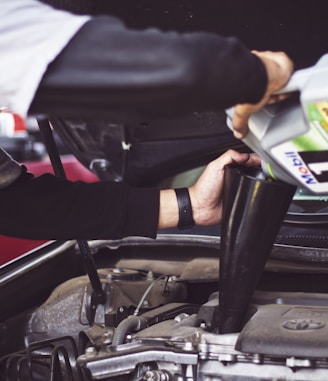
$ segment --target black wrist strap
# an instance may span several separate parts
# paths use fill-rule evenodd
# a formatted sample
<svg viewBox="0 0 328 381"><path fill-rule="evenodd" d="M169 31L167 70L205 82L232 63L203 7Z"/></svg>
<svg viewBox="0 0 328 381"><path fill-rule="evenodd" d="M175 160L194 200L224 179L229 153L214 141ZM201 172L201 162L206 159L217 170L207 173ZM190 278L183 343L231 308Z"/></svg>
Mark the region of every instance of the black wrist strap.
<svg viewBox="0 0 328 381"><path fill-rule="evenodd" d="M177 198L179 213L179 217L178 228L181 229L188 229L194 226L195 224L193 217L191 202L189 194L188 188L178 188L180 189L175 189L175 191Z"/></svg>

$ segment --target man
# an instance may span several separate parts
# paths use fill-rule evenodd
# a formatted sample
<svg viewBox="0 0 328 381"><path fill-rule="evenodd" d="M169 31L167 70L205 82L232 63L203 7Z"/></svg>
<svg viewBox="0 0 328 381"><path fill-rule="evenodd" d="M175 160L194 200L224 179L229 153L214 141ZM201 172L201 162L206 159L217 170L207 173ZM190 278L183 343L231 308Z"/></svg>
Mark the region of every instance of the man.
<svg viewBox="0 0 328 381"><path fill-rule="evenodd" d="M292 72L292 63L284 53L262 52L249 52L238 40L205 33L180 34L173 32L164 33L154 29L136 31L126 28L118 19L108 16L94 17L77 15L54 9L35 0L4 0L0 9L0 46L3 56L0 62L0 105L23 116L52 114L69 117L84 117L117 115L124 118L145 115L169 115L176 113L222 109L237 104L234 122L238 138L246 133L248 115L270 100L272 94L287 82ZM252 165L258 164L258 158L230 151L209 165L201 179L188 192L176 193L172 190L130 188L127 184L101 183L94 184L72 183L48 175L34 178L2 152L0 158L0 166L8 171L0 192L0 231L4 234L37 239L104 238L118 238L129 235L155 236L158 228L178 226L182 228L191 224L207 225L218 223L221 217L221 203L222 171L225 165L234 162ZM183 212L187 212L188 220L184 221Z"/></svg>

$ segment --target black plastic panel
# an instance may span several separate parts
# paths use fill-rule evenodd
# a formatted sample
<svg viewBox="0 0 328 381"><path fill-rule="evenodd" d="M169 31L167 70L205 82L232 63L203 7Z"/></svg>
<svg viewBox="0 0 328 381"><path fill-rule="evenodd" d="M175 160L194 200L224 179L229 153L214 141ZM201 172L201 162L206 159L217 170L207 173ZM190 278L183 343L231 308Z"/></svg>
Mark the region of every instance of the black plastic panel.
<svg viewBox="0 0 328 381"><path fill-rule="evenodd" d="M272 305L257 306L257 311L248 322L240 334L236 347L240 351L248 353L258 353L281 357L302 357L311 358L328 357L328 351L327 343L328 337L328 306L283 305L271 304Z"/></svg>

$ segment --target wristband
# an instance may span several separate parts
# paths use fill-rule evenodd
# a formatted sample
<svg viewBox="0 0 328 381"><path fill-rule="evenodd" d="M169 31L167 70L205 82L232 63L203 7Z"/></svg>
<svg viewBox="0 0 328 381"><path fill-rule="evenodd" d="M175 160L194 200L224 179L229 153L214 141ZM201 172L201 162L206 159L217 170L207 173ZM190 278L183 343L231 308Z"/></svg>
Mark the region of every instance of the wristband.
<svg viewBox="0 0 328 381"><path fill-rule="evenodd" d="M192 228L195 224L193 217L193 215L190 197L189 193L188 188L178 188L180 189L175 189L177 200L179 212L179 217L178 226L176 226L180 229L187 229Z"/></svg>

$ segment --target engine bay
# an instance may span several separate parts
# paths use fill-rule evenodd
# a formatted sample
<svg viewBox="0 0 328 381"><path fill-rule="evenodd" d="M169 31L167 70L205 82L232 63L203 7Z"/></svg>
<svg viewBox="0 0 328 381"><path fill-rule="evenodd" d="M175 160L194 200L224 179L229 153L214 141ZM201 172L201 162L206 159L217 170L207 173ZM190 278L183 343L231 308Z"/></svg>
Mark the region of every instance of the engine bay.
<svg viewBox="0 0 328 381"><path fill-rule="evenodd" d="M119 241L93 241L89 243L106 298L104 303L96 305L92 302L93 293L89 277L83 274L83 268L78 269L79 246L74 241L67 243L53 243L40 249L37 254L21 259L24 263L8 265L0 270L4 295L14 281L22 298L19 314L8 303L7 316L1 324L1 380L182 380L241 380L326 380L328 367L326 342L328 331L328 296L326 282L328 268L325 262L326 250L275 245L247 312L240 332L220 334L218 329L220 281L219 275L220 237L198 235L190 236L164 234L155 239L130 238ZM46 290L58 268L69 267L72 260L79 274L68 274L46 296L37 296L41 283ZM19 279L28 278L35 279L38 267L42 266L42 276L27 289L25 283L20 284L17 278L17 270L20 265ZM294 250L305 251L312 260L293 260ZM22 302L32 295L36 298L27 306Z"/></svg>

